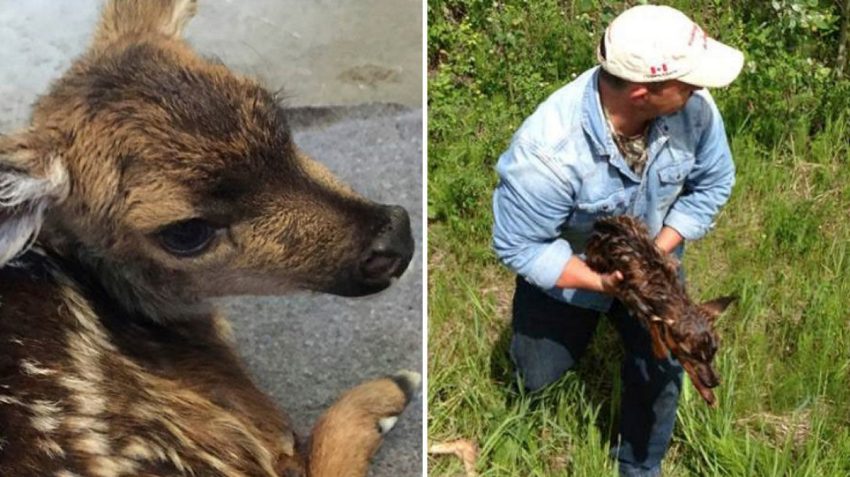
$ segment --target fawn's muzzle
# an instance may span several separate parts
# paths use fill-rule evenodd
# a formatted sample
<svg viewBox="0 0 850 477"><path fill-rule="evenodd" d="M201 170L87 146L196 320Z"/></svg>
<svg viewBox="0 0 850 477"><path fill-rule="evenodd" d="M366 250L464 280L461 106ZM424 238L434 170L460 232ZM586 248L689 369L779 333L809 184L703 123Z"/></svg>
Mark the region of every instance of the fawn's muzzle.
<svg viewBox="0 0 850 477"><path fill-rule="evenodd" d="M695 367L697 374L698 378L704 386L708 388L712 388L717 387L720 383L720 379L716 372L712 369L711 365L707 364L696 364Z"/></svg>
<svg viewBox="0 0 850 477"><path fill-rule="evenodd" d="M358 272L359 277L364 284L369 285L389 284L391 278L400 276L405 270L411 259L413 251L413 241L408 213L400 206L386 206L385 210L388 218L387 224L375 238L364 254L359 265Z"/></svg>
<svg viewBox="0 0 850 477"><path fill-rule="evenodd" d="M705 364L692 362L688 360L680 360L681 363L688 374L693 384L698 391L700 395L707 403L711 407L717 407L717 400L712 388L719 386L719 378L710 366Z"/></svg>
<svg viewBox="0 0 850 477"><path fill-rule="evenodd" d="M365 248L356 263L353 270L349 271L346 278L332 286L327 291L334 294L345 296L361 296L378 292L388 287L394 278L401 276L406 269L413 255L414 245L411 229L409 216L404 208L397 206L381 206L384 217L384 224Z"/></svg>

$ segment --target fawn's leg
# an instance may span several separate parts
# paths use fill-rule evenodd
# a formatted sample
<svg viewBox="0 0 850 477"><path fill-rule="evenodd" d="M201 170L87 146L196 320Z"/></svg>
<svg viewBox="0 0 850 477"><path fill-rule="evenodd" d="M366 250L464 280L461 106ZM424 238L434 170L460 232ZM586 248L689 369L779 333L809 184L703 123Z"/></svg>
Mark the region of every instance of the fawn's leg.
<svg viewBox="0 0 850 477"><path fill-rule="evenodd" d="M649 323L648 325L651 337L652 353L655 358L660 360L666 358L668 354L668 351L664 343L658 323Z"/></svg>
<svg viewBox="0 0 850 477"><path fill-rule="evenodd" d="M366 382L347 391L320 417L312 432L309 459L309 476L314 477L334 477L339 476L356 477L365 476L370 459L381 443L384 435L393 427L401 413L419 388L421 381L420 374L408 371L402 371L393 376Z"/></svg>

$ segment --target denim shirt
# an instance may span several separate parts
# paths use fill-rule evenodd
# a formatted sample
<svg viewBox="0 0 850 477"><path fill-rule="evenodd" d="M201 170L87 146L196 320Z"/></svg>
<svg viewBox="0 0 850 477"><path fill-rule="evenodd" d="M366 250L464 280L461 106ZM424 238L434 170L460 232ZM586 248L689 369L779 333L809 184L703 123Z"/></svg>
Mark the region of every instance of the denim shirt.
<svg viewBox="0 0 850 477"><path fill-rule="evenodd" d="M609 296L584 290L557 288L555 284L572 254L582 256L594 222L601 217L628 214L639 218L646 223L652 236L656 236L665 225L674 229L687 240L699 239L712 227L715 216L731 195L735 171L721 116L710 94L705 89L695 92L681 111L655 119L648 129L648 163L640 177L626 164L612 138L603 115L599 97L596 66L554 93L522 124L496 166L500 179L493 198L494 217L493 246L499 258L511 269L555 298L585 308L607 311L613 301Z"/></svg>

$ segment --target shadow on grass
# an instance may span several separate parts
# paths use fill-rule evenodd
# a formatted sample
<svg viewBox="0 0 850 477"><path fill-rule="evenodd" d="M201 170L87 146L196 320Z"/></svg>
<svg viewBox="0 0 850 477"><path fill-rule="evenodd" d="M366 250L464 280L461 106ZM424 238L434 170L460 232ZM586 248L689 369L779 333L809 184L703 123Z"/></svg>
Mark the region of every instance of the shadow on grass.
<svg viewBox="0 0 850 477"><path fill-rule="evenodd" d="M604 446L611 443L617 436L617 421L619 417L620 383L620 368L623 358L623 350L616 332L607 319L602 319L585 354L580 360L577 367L569 371L561 378L540 391L529 393L521 388L509 352L511 340L513 333L510 325L504 327L491 351L490 362L490 379L502 393L506 407L514 407L520 400L529 399L531 409L537 409L543 406L561 405L560 400L542 399L543 395L554 389L565 386L568 381L576 379L581 383L586 400L591 406L600 408L595 423L604 442L599 443Z"/></svg>

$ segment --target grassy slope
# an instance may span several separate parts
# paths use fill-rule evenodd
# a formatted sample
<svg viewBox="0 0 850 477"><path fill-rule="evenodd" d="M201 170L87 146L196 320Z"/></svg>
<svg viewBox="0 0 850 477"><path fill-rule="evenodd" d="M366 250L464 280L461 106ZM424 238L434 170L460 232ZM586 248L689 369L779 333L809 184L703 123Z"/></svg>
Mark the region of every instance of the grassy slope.
<svg viewBox="0 0 850 477"><path fill-rule="evenodd" d="M513 277L489 253L490 194L496 179L491 167L518 124L540 100L586 65L551 59L559 56L588 55L593 43L563 21L565 15L590 31L605 23L614 10L593 17L582 12L581 5L540 2L539 10L504 7L491 11L472 2L458 13L458 2L431 2L430 32L448 45L463 48L461 62L447 51L431 50L429 174L430 227L429 330L429 439L436 441L461 437L474 438L483 449L479 469L483 475L612 475L615 468L607 456L608 440L615 428L621 351L615 332L603 322L591 350L576 373L570 373L541 395L525 396L514 385L507 350ZM757 122L778 119L757 116L726 122L739 175L732 199L718 219L716 229L705 239L690 245L685 262L692 294L705 299L728 292L742 297L719 325L723 342L717 362L723 381L719 391L720 408L710 411L687 385L673 442L666 464L667 475L791 475L850 476L850 375L850 243L850 129L845 115L818 122L802 105L793 116L779 119L785 127L766 140L752 131L764 131ZM459 475L462 467L455 459L439 458L430 460L431 475ZM553 51L541 59L530 46L570 37L571 51ZM526 34L516 40L518 54L498 50L511 41L489 44L491 37L512 32L506 25ZM742 102L740 88L715 93L724 112ZM486 80L499 68L515 75ZM495 65L490 55L509 60L510 64ZM550 72L540 75L530 64Z"/></svg>

